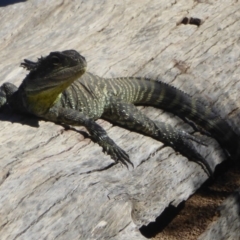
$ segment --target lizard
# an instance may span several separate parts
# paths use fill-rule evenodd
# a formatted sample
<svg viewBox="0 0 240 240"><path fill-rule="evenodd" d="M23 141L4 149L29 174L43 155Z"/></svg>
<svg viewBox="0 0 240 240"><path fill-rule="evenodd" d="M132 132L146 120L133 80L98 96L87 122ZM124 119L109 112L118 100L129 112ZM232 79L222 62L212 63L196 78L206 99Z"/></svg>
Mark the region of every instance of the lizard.
<svg viewBox="0 0 240 240"><path fill-rule="evenodd" d="M213 175L213 171L210 165L196 149L193 142L205 144L193 135L182 130L178 130L166 123L152 120L142 113L136 106L141 105L152 106L166 110L184 118L188 119L207 131L212 137L216 139L229 156L234 159L238 158L240 154L239 149L239 137L229 125L229 124L216 114L209 108L204 106L201 102L180 90L164 82L138 77L102 78L87 71L87 62L85 58L75 50L66 50L62 51L51 52L48 56L39 58L36 62L26 59L20 64L29 72L18 88L14 84L7 82L1 85L0 90L0 108L6 105L19 112L24 113L29 113L36 116L56 123L74 126L84 126L90 134L91 138L103 148L103 151L110 155L113 160L117 163L119 162L127 166L129 164L133 166L128 154L122 149L109 137L107 133L95 120L102 118L112 123L133 131L149 136L171 147L176 151L188 158L201 164L209 175Z"/></svg>

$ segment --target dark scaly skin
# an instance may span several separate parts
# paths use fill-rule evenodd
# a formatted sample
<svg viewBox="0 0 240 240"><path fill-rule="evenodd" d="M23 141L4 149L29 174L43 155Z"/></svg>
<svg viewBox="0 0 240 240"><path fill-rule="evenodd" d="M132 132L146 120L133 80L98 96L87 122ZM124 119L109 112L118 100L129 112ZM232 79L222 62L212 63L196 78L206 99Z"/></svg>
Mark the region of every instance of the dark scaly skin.
<svg viewBox="0 0 240 240"><path fill-rule="evenodd" d="M0 107L7 104L17 111L25 113L29 113L57 123L61 123L78 126L85 126L92 137L116 162L120 162L127 166L127 163L132 164L126 152L115 144L113 140L109 138L105 130L94 121L99 118L102 118L131 130L139 132L154 138L173 148L192 160L199 162L204 166L209 174L212 174L212 169L203 157L198 153L192 142L193 141L200 143L195 137L183 131L177 130L162 122L153 121L139 111L134 105L150 105L165 109L178 115L180 115L193 121L208 131L233 158L239 157L239 138L227 123L194 99L179 90L164 83L142 78L125 78L105 79L86 72L86 61L79 53L74 50L66 50L68 51L50 53L47 57L41 58L36 62L25 60L21 65L30 71L30 72L23 81L19 88L10 83L3 84L0 89Z"/></svg>

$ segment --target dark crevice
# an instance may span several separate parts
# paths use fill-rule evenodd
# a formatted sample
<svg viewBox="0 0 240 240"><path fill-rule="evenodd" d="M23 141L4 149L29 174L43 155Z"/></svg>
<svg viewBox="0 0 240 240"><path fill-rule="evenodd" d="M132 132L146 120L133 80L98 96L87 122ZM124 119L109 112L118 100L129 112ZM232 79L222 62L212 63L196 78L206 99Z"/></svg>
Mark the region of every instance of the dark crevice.
<svg viewBox="0 0 240 240"><path fill-rule="evenodd" d="M57 180L58 182L58 179L65 176L65 175L63 176L51 176L35 187L34 187L30 193L26 195L22 198L20 200L17 204L13 210L17 209L22 202L26 199L33 195L36 191L39 188L43 185L47 183L47 182L53 180L51 179L56 179L54 180L56 181L52 182L52 186Z"/></svg>
<svg viewBox="0 0 240 240"><path fill-rule="evenodd" d="M86 172L84 172L78 175L90 174L95 172L99 172L104 171L114 166L115 164L116 166L116 163L112 163L110 164L105 167L98 169L91 170Z"/></svg>
<svg viewBox="0 0 240 240"><path fill-rule="evenodd" d="M0 185L2 185L6 179L10 176L10 170L6 170L6 171L3 176L1 180L0 178Z"/></svg>
<svg viewBox="0 0 240 240"><path fill-rule="evenodd" d="M7 221L1 225L0 226L0 231L10 222Z"/></svg>
<svg viewBox="0 0 240 240"><path fill-rule="evenodd" d="M216 166L213 178L210 178L202 184L202 185L197 191L198 195L202 196L206 196L210 198L212 195L216 195L219 197L226 199L230 195L229 191L214 191L213 189L209 189L209 186L210 187L216 183L217 182L222 181L224 180L218 180L223 178L225 180L222 184L227 184L229 181L228 176L228 172L232 169L240 168L240 162L234 162L229 159ZM162 212L160 216L157 217L155 222L150 222L147 226L143 226L139 229L142 235L147 238L152 238L163 231L180 213L185 207L185 202L187 201L183 201L176 207L170 205Z"/></svg>
<svg viewBox="0 0 240 240"><path fill-rule="evenodd" d="M57 205L59 204L66 199L75 192L75 191L78 186L77 187L67 194L61 199L60 199L50 206L40 215L30 224L22 231L17 234L14 238L14 240L15 240L20 237L25 233L32 227L36 224L50 211Z"/></svg>
<svg viewBox="0 0 240 240"><path fill-rule="evenodd" d="M14 4L22 2L27 2L27 0L1 0L0 3L0 7L6 7L8 5Z"/></svg>
<svg viewBox="0 0 240 240"><path fill-rule="evenodd" d="M27 232L28 228L29 229L37 223L51 210L58 202L56 202L47 209L35 220L28 226L22 231L17 234L14 239L15 240L19 237L23 235L23 234Z"/></svg>
<svg viewBox="0 0 240 240"><path fill-rule="evenodd" d="M158 148L153 152L145 159L141 161L137 167L138 167L148 161L160 151L166 147L169 147L165 145L162 145L162 146ZM163 158L165 159L161 159L161 161L163 161L168 158Z"/></svg>
<svg viewBox="0 0 240 240"><path fill-rule="evenodd" d="M184 208L185 202L182 202L176 207L169 205L162 213L159 217L157 217L155 222L153 222L149 223L146 227L145 225L143 226L139 229L142 235L146 237L146 238L150 238L154 237L166 227L176 216L180 211Z"/></svg>
<svg viewBox="0 0 240 240"><path fill-rule="evenodd" d="M126 229L131 223L132 222L128 222L123 228L119 229L117 233L116 234L109 237L110 238L112 238L113 239L119 235L119 233Z"/></svg>

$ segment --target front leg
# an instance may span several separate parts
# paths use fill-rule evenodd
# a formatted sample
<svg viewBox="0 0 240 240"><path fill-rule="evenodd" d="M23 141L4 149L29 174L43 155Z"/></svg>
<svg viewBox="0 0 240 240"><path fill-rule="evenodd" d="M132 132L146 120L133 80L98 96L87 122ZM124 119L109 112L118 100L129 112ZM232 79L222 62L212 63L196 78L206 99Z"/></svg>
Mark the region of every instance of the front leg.
<svg viewBox="0 0 240 240"><path fill-rule="evenodd" d="M14 84L6 82L6 83L3 84L0 88L0 108L7 104L12 96L18 89Z"/></svg>
<svg viewBox="0 0 240 240"><path fill-rule="evenodd" d="M127 153L118 146L116 144L107 134L105 130L92 119L88 118L87 116L80 112L72 109L61 108L58 112L57 118L56 120L62 123L70 125L79 126L85 126L91 136L103 149L103 151L110 155L115 162L119 162L123 164L128 167L127 163L131 164L133 166L132 162L131 162Z"/></svg>
<svg viewBox="0 0 240 240"><path fill-rule="evenodd" d="M171 147L182 154L188 158L200 163L205 167L209 175L212 175L213 173L211 168L207 161L200 155L193 145L192 140L201 144L203 144L193 136L183 131L176 130L168 124L161 122L153 121L146 116L142 113L132 104L116 101L110 105L109 110L104 113L103 118L109 121L131 130L142 133L158 140L162 142Z"/></svg>

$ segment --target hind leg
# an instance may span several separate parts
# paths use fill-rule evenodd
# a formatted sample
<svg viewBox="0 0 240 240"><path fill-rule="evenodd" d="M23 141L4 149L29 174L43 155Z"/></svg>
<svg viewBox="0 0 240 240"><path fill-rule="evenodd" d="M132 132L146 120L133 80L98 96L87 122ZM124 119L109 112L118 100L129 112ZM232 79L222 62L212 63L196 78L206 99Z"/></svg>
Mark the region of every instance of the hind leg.
<svg viewBox="0 0 240 240"><path fill-rule="evenodd" d="M209 175L212 175L212 171L210 166L206 160L198 153L194 146L192 142L193 141L200 143L196 138L189 134L183 131L176 130L170 125L163 122L156 122L150 119L140 111L132 104L117 101L112 103L108 110L104 113L102 117L110 122L115 123L127 129L138 132L156 139L171 147L175 150L179 152L183 155L190 159L200 163L204 165L207 170Z"/></svg>

